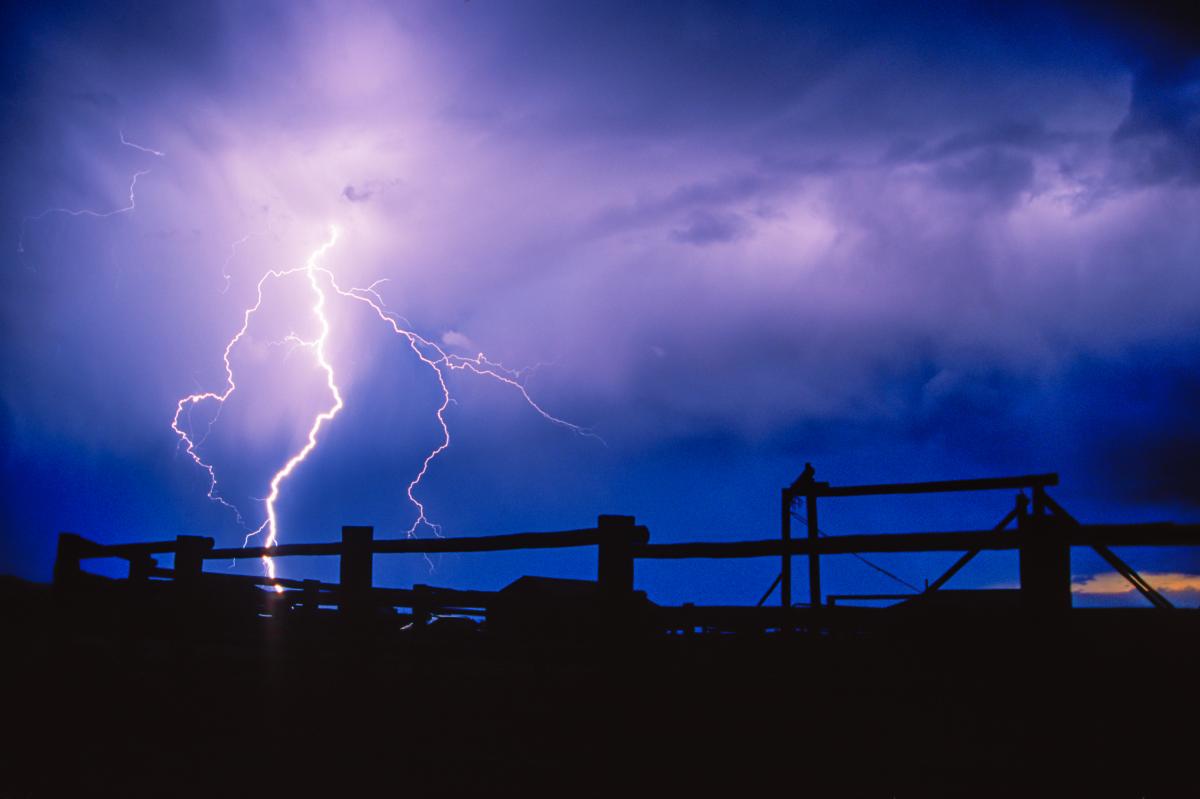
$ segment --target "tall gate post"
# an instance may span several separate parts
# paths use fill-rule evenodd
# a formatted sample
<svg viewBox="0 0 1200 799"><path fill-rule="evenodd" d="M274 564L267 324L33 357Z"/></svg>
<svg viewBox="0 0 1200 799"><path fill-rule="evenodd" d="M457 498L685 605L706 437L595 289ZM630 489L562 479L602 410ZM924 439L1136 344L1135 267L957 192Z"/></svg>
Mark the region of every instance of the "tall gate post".
<svg viewBox="0 0 1200 799"><path fill-rule="evenodd" d="M342 613L357 618L361 618L369 614L371 603L371 592L373 580L373 526L342 526L342 547L339 568L341 598L339 608Z"/></svg>
<svg viewBox="0 0 1200 799"><path fill-rule="evenodd" d="M1021 514L1018 518L1019 529L1023 536L1019 553L1019 563L1022 606L1029 610L1051 613L1071 609L1071 587L1070 546L1063 525L1048 515L1044 488L1036 485L1033 489L1032 514Z"/></svg>
<svg viewBox="0 0 1200 799"><path fill-rule="evenodd" d="M780 594L781 606L785 609L790 608L792 603L792 558L790 550L786 549L791 540L791 509L794 499L794 495L790 487L781 490L781 537L785 550L782 556L780 584Z"/></svg>
<svg viewBox="0 0 1200 799"><path fill-rule="evenodd" d="M808 560L809 571L810 605L813 609L822 605L822 594L820 580L820 563L817 549L820 532L818 527L817 504L817 497L814 483L810 487L806 499L806 516L808 539L810 548Z"/></svg>
<svg viewBox="0 0 1200 799"><path fill-rule="evenodd" d="M791 509L795 499L802 496L806 499L805 516L809 546L808 559L810 604L814 609L822 604L822 595L820 583L820 565L818 549L818 539L820 535L817 512L817 500L822 490L830 485L826 482L819 482L814 479L815 471L811 463L806 463L804 470L790 486L783 491L781 521L785 548L791 539ZM790 552L785 551L781 579L781 595L784 607L791 607L791 563Z"/></svg>

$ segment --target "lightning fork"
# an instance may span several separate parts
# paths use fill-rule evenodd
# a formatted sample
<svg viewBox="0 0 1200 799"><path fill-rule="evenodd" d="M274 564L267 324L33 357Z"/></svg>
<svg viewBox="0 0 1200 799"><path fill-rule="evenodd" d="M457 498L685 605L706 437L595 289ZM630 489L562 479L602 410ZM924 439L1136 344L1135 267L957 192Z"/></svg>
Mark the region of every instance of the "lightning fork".
<svg viewBox="0 0 1200 799"><path fill-rule="evenodd" d="M342 288L333 272L318 263L339 239L339 229L332 227L328 239L310 255L303 266L285 270L268 270L257 283L255 303L244 311L241 327L225 345L223 356L226 380L223 392L197 392L178 400L171 427L190 458L210 476L207 497L233 510L244 529L248 529L239 510L220 495L215 467L202 459L189 432L180 425L180 420L196 405L212 401L218 404L217 414L237 388L231 360L233 350L247 334L253 317L262 306L266 282L304 272L314 297L310 310L319 322L319 335L310 342L290 333L283 341L311 350L324 378L332 403L313 418L303 445L271 476L269 493L263 499L267 519L246 535L245 542L265 532L264 546L273 548L279 540L278 502L285 482L318 446L321 431L346 406L325 348L332 328L325 313L328 297L322 285L325 280L336 295L367 305L395 334L404 338L417 358L431 369L442 395L435 416L442 434L439 442L424 457L419 470L406 486L404 493L416 512L416 518L405 534L412 538L424 527L440 537L440 527L431 521L417 491L435 459L451 445L451 432L444 414L454 400L446 379L448 371L465 370L515 388L526 403L545 419L582 435L600 439L592 431L558 417L543 409L530 395L522 380L522 374L487 359L482 353L472 358L449 354L438 345L412 330L406 319L388 310L377 288L382 280L365 287ZM270 579L277 577L273 558L264 555L263 563Z"/></svg>
<svg viewBox="0 0 1200 799"><path fill-rule="evenodd" d="M52 214L59 214L75 217L86 216L94 218L106 218L130 212L136 210L136 200L135 193L138 179L150 173L149 169L135 171L129 184L128 203L123 207L107 211L98 211L91 209L74 209L63 207L47 208L38 214L23 217L17 248L17 252L22 255L25 251L25 238L29 224L39 221ZM123 132L119 132L120 141L122 145L159 157L165 157L165 153L129 141L125 139Z"/></svg>

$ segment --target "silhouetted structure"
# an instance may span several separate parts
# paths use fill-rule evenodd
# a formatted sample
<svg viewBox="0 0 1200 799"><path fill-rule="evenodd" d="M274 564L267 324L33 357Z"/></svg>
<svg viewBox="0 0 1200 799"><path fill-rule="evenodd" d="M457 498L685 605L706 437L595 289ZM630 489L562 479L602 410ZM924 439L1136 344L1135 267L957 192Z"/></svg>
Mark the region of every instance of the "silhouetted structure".
<svg viewBox="0 0 1200 799"><path fill-rule="evenodd" d="M519 582L502 592L462 591L415 586L411 589L373 588L374 555L404 553L490 552L523 549L595 546L598 552L597 579L591 586L544 582L541 603L556 610L538 609L537 591L524 591L523 613L543 618L542 630L574 624L593 630L599 614L642 634L700 628L712 630L813 630L862 625L868 615L845 608L846 600L897 600L931 608L963 603L932 602L932 597L974 557L985 550L1017 550L1020 558L1019 607L1044 619L1071 609L1070 548L1081 545L1094 549L1156 608L1169 609L1172 604L1115 554L1111 547L1200 545L1200 525L1151 524L1080 524L1046 493L1059 479L1053 474L933 482L838 486L816 480L810 464L798 479L782 491L780 539L650 544L649 531L629 516L600 515L597 527L554 532L425 539L376 539L372 527L346 526L340 542L215 549L213 539L183 535L172 541L104 546L71 533L61 533L54 582L66 592L101 580L85 573L80 564L90 558L115 557L129 561L128 585L149 587L172 583L181 600L203 606L206 596L238 587L273 586L277 593L246 593L255 614L275 615L303 610L309 619L323 608L338 608L347 621L373 618L384 608L408 608L407 623L422 627L440 613L488 618L503 605L508 628L515 625L512 596L534 584ZM818 525L818 501L831 498L996 490L1019 490L1013 509L990 530L824 536ZM741 558L780 556L780 586L780 609L694 606L678 608L653 606L634 587L634 563L640 559ZM822 595L821 555L963 551L962 557L923 591L914 594ZM332 555L340 557L340 583L210 574L203 571L204 561ZM792 560L796 555L808 558L809 602L792 603ZM792 538L792 517L802 499L806 537ZM175 569L159 568L154 557L173 553Z"/></svg>
<svg viewBox="0 0 1200 799"><path fill-rule="evenodd" d="M161 542L106 546L66 532L60 536L53 590L0 581L0 632L13 655L0 659L0 684L12 687L5 730L14 738L0 753L0 788L16 795L360 795L378 790L425 795L750 795L788 789L807 796L1053 795L1178 796L1191 789L1200 646L1200 612L1175 608L1111 551L1113 546L1200 546L1200 524L1080 525L1049 496L1056 475L859 486L819 483L811 466L782 492L780 536L771 539L658 543L630 516L600 516L595 527L555 532L416 540L376 538L371 527L343 527L341 541L260 548L216 548L212 539L187 535ZM526 576L497 592L373 585L376 555L595 546L597 580ZM1013 507L991 530L823 536L816 513L835 497L983 490L1019 491ZM778 558L780 575L757 606L656 605L634 586L635 564L642 559ZM904 594L828 595L820 588L824 555L935 552L964 553L947 571L923 589ZM1093 547L1151 603L1152 608L1071 609L1070 547ZM262 557L338 556L338 583L206 572L208 561ZM961 591L947 585L971 558L989 549L1018 552L1020 589ZM128 577L110 580L87 572L82 564L102 556L127 560ZM793 602L791 571L796 556L808 558L808 602ZM804 536L792 538L792 518L802 519ZM860 600L888 600L888 607L860 607ZM173 554L170 570L156 560Z"/></svg>

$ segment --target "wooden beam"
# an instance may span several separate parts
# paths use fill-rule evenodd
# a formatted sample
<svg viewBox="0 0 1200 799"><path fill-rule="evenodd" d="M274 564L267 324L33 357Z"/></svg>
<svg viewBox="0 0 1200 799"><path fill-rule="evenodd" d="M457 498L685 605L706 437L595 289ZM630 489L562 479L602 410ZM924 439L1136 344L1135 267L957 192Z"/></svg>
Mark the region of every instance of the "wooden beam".
<svg viewBox="0 0 1200 799"><path fill-rule="evenodd" d="M90 558L115 557L129 560L138 559L157 554L169 554L176 553L178 549L178 540L168 541L107 545L93 543L85 556Z"/></svg>
<svg viewBox="0 0 1200 799"><path fill-rule="evenodd" d="M755 606L759 607L763 606L766 601L777 586L780 585L783 576L782 571L774 580Z"/></svg>
<svg viewBox="0 0 1200 799"><path fill-rule="evenodd" d="M962 569L976 556L982 551L978 549L972 549L965 553L940 576L925 588L926 593L932 592L939 589ZM992 529L996 532L1004 530L1022 511L1023 505L1021 500L1025 499L1023 495L1019 495L1016 506Z"/></svg>
<svg viewBox="0 0 1200 799"><path fill-rule="evenodd" d="M532 532L487 536L414 539L375 539L371 547L374 554L412 554L453 553L590 546L599 544L600 534L596 527L575 530L548 532ZM340 555L342 546L339 542L313 544L286 544L269 547L226 548L213 551L208 557L215 559L226 558L234 559L307 555L311 556ZM634 526L637 536L648 538L648 529L643 526Z"/></svg>
<svg viewBox="0 0 1200 799"><path fill-rule="evenodd" d="M833 497L951 492L1028 488L1054 486L1058 484L1058 475L1053 473L1005 477L885 484L849 486L832 486L815 482L811 490L816 496ZM803 494L805 489L800 489L797 493Z"/></svg>
<svg viewBox="0 0 1200 799"><path fill-rule="evenodd" d="M921 552L1019 549L1024 537L1021 533L1008 531L965 531L827 536L814 541L796 540L786 543L777 539L746 541L648 544L635 548L635 557L655 559L708 558L734 558L778 556L789 550L793 555L806 555L813 550L825 555L878 552ZM1076 546L1200 546L1200 524L1151 523L1147 524L1118 524L1082 525L1067 532L1068 544Z"/></svg>
<svg viewBox="0 0 1200 799"><path fill-rule="evenodd" d="M830 536L815 540L801 539L785 542L774 540L664 544L649 544L634 550L638 558L665 559L702 558L735 558L775 556L788 552L794 555L807 555L815 549L820 554L846 554L864 552L893 552L960 551L974 548L989 549L1016 549L1020 541L1010 533L1002 538L989 531L966 531L968 532Z"/></svg>
<svg viewBox="0 0 1200 799"><path fill-rule="evenodd" d="M1200 546L1200 524L1150 523L1140 524L1090 524L1077 526L1068 533L1070 544L1080 546Z"/></svg>
<svg viewBox="0 0 1200 799"><path fill-rule="evenodd" d="M1092 542L1091 547L1119 573L1124 577L1154 606L1161 609L1171 609L1175 606L1157 591L1134 570L1114 553L1103 543ZM1052 512L1067 523L1077 528L1083 525L1052 498L1047 495L1044 500Z"/></svg>
<svg viewBox="0 0 1200 799"><path fill-rule="evenodd" d="M1135 571L1107 547L1102 545L1094 545L1093 549L1120 574L1138 590L1151 604L1160 609L1171 609L1175 606Z"/></svg>
<svg viewBox="0 0 1200 799"><path fill-rule="evenodd" d="M214 549L206 556L211 559L241 559L252 558L257 559L266 556L275 557L298 556L336 556L342 553L342 542L330 543L298 544L283 544L270 547L243 547Z"/></svg>
<svg viewBox="0 0 1200 799"><path fill-rule="evenodd" d="M878 601L890 601L894 600L905 601L922 595L918 593L911 593L907 594L832 594L827 596L828 606L837 606L838 601L845 600Z"/></svg>
<svg viewBox="0 0 1200 799"><path fill-rule="evenodd" d="M418 540L408 539L377 541L374 548L377 553L422 553L500 551L528 549L573 547L597 545L600 541L600 532L594 528L555 532L537 532L475 537L462 537ZM649 537L645 527L634 526L635 534Z"/></svg>
<svg viewBox="0 0 1200 799"><path fill-rule="evenodd" d="M806 498L806 509L807 541L809 543L808 562L810 602L811 607L819 607L822 603L822 595L820 581L820 563L819 558L820 550L817 544L820 538L820 532L818 524L818 518L817 495L810 494Z"/></svg>
<svg viewBox="0 0 1200 799"><path fill-rule="evenodd" d="M339 567L340 599L339 608L341 612L358 617L366 617L371 609L371 592L373 577L373 556L372 547L374 531L370 526L343 526L342 531L342 549Z"/></svg>
<svg viewBox="0 0 1200 799"><path fill-rule="evenodd" d="M792 603L792 566L790 550L784 549L781 558L781 571L778 581L781 587L780 605L785 608L790 608ZM791 509L795 497L786 487L781 493L781 540L786 547L791 542Z"/></svg>

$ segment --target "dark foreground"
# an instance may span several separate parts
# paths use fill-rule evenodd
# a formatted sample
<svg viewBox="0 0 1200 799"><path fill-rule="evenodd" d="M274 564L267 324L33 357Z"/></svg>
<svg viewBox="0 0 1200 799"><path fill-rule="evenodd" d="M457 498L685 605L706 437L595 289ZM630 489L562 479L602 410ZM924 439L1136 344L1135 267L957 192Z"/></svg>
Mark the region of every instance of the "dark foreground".
<svg viewBox="0 0 1200 799"><path fill-rule="evenodd" d="M618 634L570 638L502 637L438 621L417 636L385 635L263 618L227 636L210 629L194 636L104 612L65 611L49 589L4 583L1 797L78 796L454 796L458 795L675 796L1196 796L1199 625L1196 612L1076 611L1052 623L1007 615L918 617L868 634L693 635L631 640Z"/></svg>

